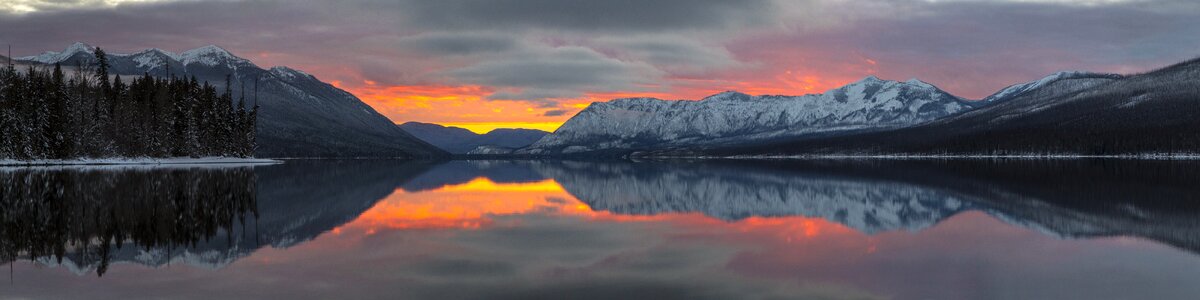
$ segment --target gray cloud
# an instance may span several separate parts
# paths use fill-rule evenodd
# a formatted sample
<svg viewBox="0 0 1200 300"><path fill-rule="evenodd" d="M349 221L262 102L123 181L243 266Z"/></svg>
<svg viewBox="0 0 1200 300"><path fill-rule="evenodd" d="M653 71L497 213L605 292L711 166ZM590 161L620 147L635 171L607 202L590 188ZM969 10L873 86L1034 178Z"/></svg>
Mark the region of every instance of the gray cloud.
<svg viewBox="0 0 1200 300"><path fill-rule="evenodd" d="M705 45L693 39L670 35L665 36L650 35L646 36L622 37L612 37L600 39L597 46L613 51L618 56L626 60L646 62L673 75L686 76L699 76L711 71L737 67L741 64L721 45Z"/></svg>
<svg viewBox="0 0 1200 300"><path fill-rule="evenodd" d="M866 57L878 62L873 68L884 78L903 79L917 77L964 96L981 97L1009 84L1032 80L1057 71L1074 70L1127 73L1144 71L1200 55L1200 9L1181 9L1169 12L1167 7L1179 8L1189 6L1181 1L1141 1L1088 5L1076 3L1016 3L1012 1L982 1L948 2L908 1L887 4L896 10L917 13L861 19L850 24L813 31L796 31L746 38L730 44L729 48L736 56L750 58L765 64L801 57L805 66L849 77L865 75L865 69L848 69L847 65L860 65Z"/></svg>
<svg viewBox="0 0 1200 300"><path fill-rule="evenodd" d="M723 0L610 0L602 1L580 0L501 0L493 1L449 0L435 1L409 0L377 5L394 8L404 16L405 24L424 28L448 29L530 29L608 31L653 31L733 28L773 21L775 3L768 0L727 1Z"/></svg>
<svg viewBox="0 0 1200 300"><path fill-rule="evenodd" d="M465 55L485 53L504 52L518 47L517 37L505 34L471 32L461 33L455 33L437 32L433 33L423 34L401 38L399 42L402 48L432 55Z"/></svg>
<svg viewBox="0 0 1200 300"><path fill-rule="evenodd" d="M542 115L544 116L550 117L561 116L567 114L568 110L558 109L554 109L556 110L551 110L547 111Z"/></svg>
<svg viewBox="0 0 1200 300"><path fill-rule="evenodd" d="M504 89L489 98L496 100L538 100L547 98L577 97L582 95L582 91L607 91L640 90L639 83L648 83L660 76L659 71L645 64L626 62L607 57L589 48L568 46L553 48L542 48L508 57L502 60L487 60L477 64L447 72L447 76L464 83L492 86Z"/></svg>

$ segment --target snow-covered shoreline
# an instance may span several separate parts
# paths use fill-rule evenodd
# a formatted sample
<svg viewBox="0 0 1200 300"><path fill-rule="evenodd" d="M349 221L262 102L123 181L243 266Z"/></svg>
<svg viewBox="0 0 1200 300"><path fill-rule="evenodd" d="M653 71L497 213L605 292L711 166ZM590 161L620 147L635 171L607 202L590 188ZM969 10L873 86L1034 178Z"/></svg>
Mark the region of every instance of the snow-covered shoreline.
<svg viewBox="0 0 1200 300"><path fill-rule="evenodd" d="M22 160L0 159L0 166L96 166L119 165L233 165L258 164L274 164L283 163L280 160L253 158L215 157L203 157L199 158L181 157L175 158L91 158L60 160L54 159Z"/></svg>

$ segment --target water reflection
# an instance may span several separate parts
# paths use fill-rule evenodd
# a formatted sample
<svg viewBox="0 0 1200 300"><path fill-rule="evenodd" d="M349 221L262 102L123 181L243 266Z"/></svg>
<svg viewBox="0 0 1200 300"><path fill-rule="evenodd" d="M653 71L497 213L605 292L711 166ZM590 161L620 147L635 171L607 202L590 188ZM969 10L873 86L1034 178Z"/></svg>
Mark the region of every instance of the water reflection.
<svg viewBox="0 0 1200 300"><path fill-rule="evenodd" d="M1200 176L1200 164L1192 162L1118 160L1003 160L955 160L951 161L727 161L708 163L668 162L617 163L563 162L534 165L593 208L625 214L656 214L674 212L698 212L725 220L735 220L755 216L808 216L834 221L868 234L903 229L913 231L926 228L963 211L978 210L1019 225L1063 237L1140 236L1194 251L1200 250Z"/></svg>
<svg viewBox="0 0 1200 300"><path fill-rule="evenodd" d="M189 298L362 298L519 299L549 297L725 299L729 298L924 299L1187 298L1200 292L1194 281L1200 273L1200 188L1197 164L1188 162L1086 160L1070 161L730 161L682 162L458 161L439 163L353 160L349 161L297 161L262 167L213 170L138 170L148 182L124 180L119 193L81 188L91 183L137 176L127 172L97 171L93 177L58 180L65 173L16 179L29 170L5 170L5 242L21 257L37 259L37 263L15 263L17 284L1 289L6 295L56 298L86 289L99 298L144 297ZM173 226L171 222L150 222L156 214L143 212L168 194L146 192L152 188L210 190L215 199L226 199L219 191L252 190L249 205L237 206L244 218L214 216L215 230L187 230L172 247L133 237L113 238L112 262L132 262L130 266L113 265L102 280L39 268L54 264L52 250L28 242L37 234L6 229L73 215L54 215L63 208L44 207L44 217L22 219L16 209L63 182L80 186L80 200L133 196L144 200L106 212L154 233ZM46 245L71 245L72 240L41 237ZM95 227L76 226L94 232L85 239L98 243ZM161 264L172 261L190 266L165 268ZM214 199L206 207L230 205Z"/></svg>
<svg viewBox="0 0 1200 300"><path fill-rule="evenodd" d="M137 168L85 168L79 169L22 168L0 171L0 207L4 208L0 221L0 255L6 263L20 258L31 259L47 264L63 265L78 273L92 272L103 276L111 261L133 261L148 265L161 265L179 256L195 256L226 260L234 243L247 238L245 227L248 218L255 218L258 214L254 189L256 177L251 168L185 168L159 169Z"/></svg>

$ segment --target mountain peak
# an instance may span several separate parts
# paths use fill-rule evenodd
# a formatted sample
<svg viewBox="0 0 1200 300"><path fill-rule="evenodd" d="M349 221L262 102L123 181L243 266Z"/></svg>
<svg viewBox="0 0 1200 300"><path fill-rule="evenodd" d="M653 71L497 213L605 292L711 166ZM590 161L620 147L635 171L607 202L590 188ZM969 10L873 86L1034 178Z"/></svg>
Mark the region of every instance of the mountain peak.
<svg viewBox="0 0 1200 300"><path fill-rule="evenodd" d="M78 52L85 51L89 53L93 53L95 48L95 47L85 43L81 42L75 42L68 46L63 53L73 53Z"/></svg>
<svg viewBox="0 0 1200 300"><path fill-rule="evenodd" d="M701 101L714 100L748 100L752 98L752 96L747 94L735 91L729 90L731 91L726 91L703 98Z"/></svg>
<svg viewBox="0 0 1200 300"><path fill-rule="evenodd" d="M248 60L243 59L234 55L223 48L213 45L208 45L202 47L186 51L180 54L181 62L185 65L197 63L209 66L215 66L229 61L248 62Z"/></svg>
<svg viewBox="0 0 1200 300"><path fill-rule="evenodd" d="M853 83L853 84L864 83L873 83L881 82L885 81L879 78L874 75L869 75L865 77Z"/></svg>
<svg viewBox="0 0 1200 300"><path fill-rule="evenodd" d="M232 57L233 55L225 49L215 45L207 45L205 46L185 51L183 54L185 56L193 56L214 54L219 55Z"/></svg>
<svg viewBox="0 0 1200 300"><path fill-rule="evenodd" d="M74 42L61 52L48 51L35 56L18 57L14 58L18 60L34 61L49 64L61 62L66 60L78 53L86 53L90 54L95 52L95 47L82 42Z"/></svg>

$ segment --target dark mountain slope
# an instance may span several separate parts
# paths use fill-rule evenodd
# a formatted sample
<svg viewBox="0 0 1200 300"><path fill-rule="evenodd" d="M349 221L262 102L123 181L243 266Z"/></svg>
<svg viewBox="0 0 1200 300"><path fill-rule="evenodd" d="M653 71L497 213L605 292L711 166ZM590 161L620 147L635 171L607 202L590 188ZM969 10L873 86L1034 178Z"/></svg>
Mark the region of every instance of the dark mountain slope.
<svg viewBox="0 0 1200 300"><path fill-rule="evenodd" d="M449 155L397 128L394 123L348 92L321 81L312 75L286 67L260 68L248 60L236 56L217 46L206 46L176 54L158 49L149 49L130 54L108 53L112 74L139 76L147 73L154 76L195 76L198 80L206 81L223 89L227 75L231 76L234 93L246 92L248 106L252 103L254 82L258 81L258 105L261 106L257 128L259 145L256 155L260 157L387 157L410 158L443 157ZM62 52L47 52L41 55L16 58L21 62L46 65L59 63L66 67L94 65L94 47L81 43L75 43Z"/></svg>
<svg viewBox="0 0 1200 300"><path fill-rule="evenodd" d="M408 122L398 126L403 130L416 137L437 147L454 154L465 154L481 146L495 146L507 148L522 148L530 145L550 133L539 130L502 128L493 130L485 134L480 135L463 128L442 126L437 124L414 122Z"/></svg>

